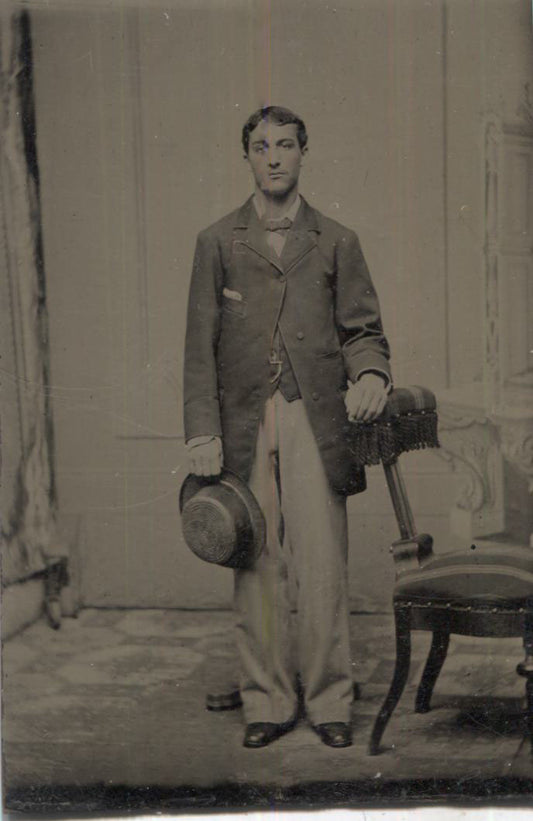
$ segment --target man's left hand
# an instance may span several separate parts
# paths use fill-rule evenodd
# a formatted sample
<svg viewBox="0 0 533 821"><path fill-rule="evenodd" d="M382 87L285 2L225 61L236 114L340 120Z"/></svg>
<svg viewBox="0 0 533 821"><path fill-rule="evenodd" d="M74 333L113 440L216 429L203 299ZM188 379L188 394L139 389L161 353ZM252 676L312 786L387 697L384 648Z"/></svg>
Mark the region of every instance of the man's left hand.
<svg viewBox="0 0 533 821"><path fill-rule="evenodd" d="M345 398L345 404L350 422L371 422L380 416L386 405L388 393L388 385L383 377L375 373L368 372L362 374L355 384L350 385Z"/></svg>

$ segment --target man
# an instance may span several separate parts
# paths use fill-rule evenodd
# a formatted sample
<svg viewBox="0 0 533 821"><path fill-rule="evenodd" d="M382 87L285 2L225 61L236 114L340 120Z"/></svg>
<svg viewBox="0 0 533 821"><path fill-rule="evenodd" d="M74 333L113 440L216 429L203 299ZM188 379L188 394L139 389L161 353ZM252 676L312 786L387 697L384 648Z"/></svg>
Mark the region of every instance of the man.
<svg viewBox="0 0 533 821"><path fill-rule="evenodd" d="M235 571L235 602L246 747L263 747L294 727L297 713L296 674L300 675L307 718L324 743L339 748L351 745L350 715L353 690L349 649L348 616L346 496L364 489L364 475L349 449L358 422L371 422L383 411L390 386L389 349L382 328L378 303L356 234L310 207L297 191L301 164L308 147L305 125L295 113L276 106L255 111L242 130L243 149L254 179L254 195L241 207L199 234L190 289L185 356L185 432L193 474L216 477L224 464L248 482L266 517L267 534L265 550L251 569ZM294 568L297 585L297 617L296 656L292 653L289 631L288 565Z"/></svg>

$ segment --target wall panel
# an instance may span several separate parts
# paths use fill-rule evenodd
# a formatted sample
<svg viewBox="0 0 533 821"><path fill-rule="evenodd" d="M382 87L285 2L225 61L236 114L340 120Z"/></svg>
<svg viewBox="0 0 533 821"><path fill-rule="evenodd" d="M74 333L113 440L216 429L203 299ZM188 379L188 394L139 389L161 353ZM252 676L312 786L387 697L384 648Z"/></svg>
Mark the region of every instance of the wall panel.
<svg viewBox="0 0 533 821"><path fill-rule="evenodd" d="M189 557L178 535L177 491L185 470L181 414L181 375L186 299L196 232L242 202L251 188L239 141L242 122L258 105L273 101L293 107L307 120L311 144L302 175L302 192L317 208L358 230L381 300L397 383L425 383L438 390L447 380L446 313L447 288L444 172L445 72L442 1L355 0L331 5L303 0L288 4L275 0L267 6L257 2L182 4L103 4L33 8L38 78L38 117L51 323L59 493L64 516L82 523L81 568L83 600L88 604L160 606L217 606L230 600L230 574ZM392 571L388 544L397 534L383 480L371 471L370 492L350 502L352 555L351 584L353 598L384 606L388 600ZM443 534L455 481L442 459L405 460L416 514ZM462 101L473 134L469 94Z"/></svg>

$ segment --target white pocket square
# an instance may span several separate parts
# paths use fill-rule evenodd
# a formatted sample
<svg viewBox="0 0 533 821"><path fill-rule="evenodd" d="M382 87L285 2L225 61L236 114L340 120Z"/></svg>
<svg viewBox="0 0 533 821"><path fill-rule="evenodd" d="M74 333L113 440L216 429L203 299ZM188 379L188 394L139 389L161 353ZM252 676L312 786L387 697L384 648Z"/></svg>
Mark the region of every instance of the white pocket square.
<svg viewBox="0 0 533 821"><path fill-rule="evenodd" d="M226 298L241 302L243 301L243 297L242 296L239 292L231 290L225 287L223 289L223 294Z"/></svg>

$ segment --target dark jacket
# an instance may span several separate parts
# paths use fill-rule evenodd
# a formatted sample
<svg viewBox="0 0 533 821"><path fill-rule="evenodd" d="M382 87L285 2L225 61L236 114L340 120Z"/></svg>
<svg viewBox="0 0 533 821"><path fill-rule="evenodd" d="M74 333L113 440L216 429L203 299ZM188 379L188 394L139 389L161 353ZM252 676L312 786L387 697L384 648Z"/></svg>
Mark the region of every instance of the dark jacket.
<svg viewBox="0 0 533 821"><path fill-rule="evenodd" d="M354 382L361 371L374 368L389 374L389 348L382 328L378 301L356 234L318 212L303 199L280 259L268 247L251 198L243 206L200 233L198 237L190 289L185 354L184 389L185 439L209 434L222 436L224 464L248 481L253 461L258 428L269 391L271 342L277 322L333 489L349 495L364 489L364 473L355 462L349 445L357 427L348 422L344 399L348 379Z"/></svg>

